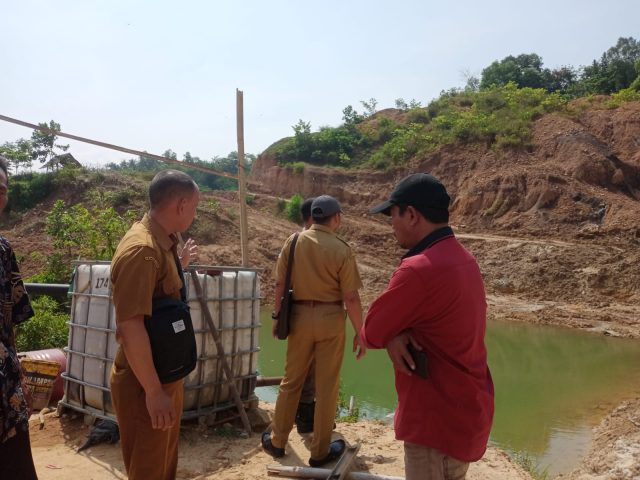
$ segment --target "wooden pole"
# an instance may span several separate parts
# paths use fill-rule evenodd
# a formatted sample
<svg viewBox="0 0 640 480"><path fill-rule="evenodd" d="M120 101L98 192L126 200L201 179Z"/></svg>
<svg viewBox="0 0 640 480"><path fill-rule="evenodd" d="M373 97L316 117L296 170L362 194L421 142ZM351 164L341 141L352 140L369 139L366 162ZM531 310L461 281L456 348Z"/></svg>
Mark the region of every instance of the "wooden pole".
<svg viewBox="0 0 640 480"><path fill-rule="evenodd" d="M246 178L245 163L244 140L243 100L243 92L236 88L237 112L237 128L238 158L238 191L240 206L240 226L241 248L242 266L249 267L248 248L248 227L246 205Z"/></svg>
<svg viewBox="0 0 640 480"><path fill-rule="evenodd" d="M203 293L202 288L195 269L191 268L189 271L195 287L197 297L200 303L202 309L202 313L216 345L217 352L225 374L229 388L248 436L251 436L252 431L250 423L234 379L225 354L224 348L220 339L220 336L211 316L208 306Z"/></svg>
<svg viewBox="0 0 640 480"><path fill-rule="evenodd" d="M331 470L327 469L307 467L290 466L286 466L278 464L272 464L267 466L268 475L272 476L296 478L319 479L327 479L332 472ZM364 472L348 472L345 478L348 480L405 480L404 477L381 475Z"/></svg>

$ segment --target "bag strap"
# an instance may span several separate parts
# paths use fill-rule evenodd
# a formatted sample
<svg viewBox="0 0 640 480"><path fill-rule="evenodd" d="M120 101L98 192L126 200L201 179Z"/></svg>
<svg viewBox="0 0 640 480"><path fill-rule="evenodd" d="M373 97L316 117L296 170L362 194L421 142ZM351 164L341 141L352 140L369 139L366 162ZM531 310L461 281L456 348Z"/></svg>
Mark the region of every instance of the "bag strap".
<svg viewBox="0 0 640 480"><path fill-rule="evenodd" d="M285 293L290 289L291 283L292 268L294 259L295 249L299 234L298 231L294 236L290 247L289 254L287 270L285 282Z"/></svg>
<svg viewBox="0 0 640 480"><path fill-rule="evenodd" d="M182 286L180 290L181 300L186 303L186 285L185 278L183 273L183 269L176 251L174 251L174 259L178 273L182 282Z"/></svg>

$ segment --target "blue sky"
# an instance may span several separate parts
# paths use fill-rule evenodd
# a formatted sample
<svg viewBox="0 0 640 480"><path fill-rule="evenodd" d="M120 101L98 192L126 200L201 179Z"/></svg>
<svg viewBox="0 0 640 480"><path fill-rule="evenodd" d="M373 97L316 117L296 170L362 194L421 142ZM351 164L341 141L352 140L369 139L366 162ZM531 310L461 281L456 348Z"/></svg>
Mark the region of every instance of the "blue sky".
<svg viewBox="0 0 640 480"><path fill-rule="evenodd" d="M396 98L415 99L426 104L443 90L464 85L464 71L479 76L483 67L510 54L538 53L547 67L588 65L622 36L640 39L640 2L633 0L478 1L333 1L313 2L276 0L264 1L64 0L4 1L0 16L0 60L0 114L35 123L55 119L65 132L160 154L169 147L181 157L186 151L206 159L236 150L236 87L244 92L245 120L245 152L258 154L276 140L293 134L291 127L300 119L310 122L314 131L322 125L338 126L341 122L342 110L349 103L362 112L361 100L377 99L379 109L394 106ZM96 165L131 157L125 154L71 142L71 151L83 164ZM0 121L0 143L30 136L31 130Z"/></svg>

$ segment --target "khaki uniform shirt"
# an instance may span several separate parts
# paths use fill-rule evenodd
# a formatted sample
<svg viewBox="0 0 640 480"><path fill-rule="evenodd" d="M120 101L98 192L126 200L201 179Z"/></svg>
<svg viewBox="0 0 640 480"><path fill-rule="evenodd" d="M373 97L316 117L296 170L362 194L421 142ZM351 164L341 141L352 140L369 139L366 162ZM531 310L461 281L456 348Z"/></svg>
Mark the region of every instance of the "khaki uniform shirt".
<svg viewBox="0 0 640 480"><path fill-rule="evenodd" d="M173 236L167 235L161 227L146 214L141 221L134 224L120 241L111 263L111 279L113 287L113 301L116 313L116 324L119 325L137 315L151 316L153 298L162 297L180 298L182 282L177 270L175 260L175 247L178 240Z"/></svg>
<svg viewBox="0 0 640 480"><path fill-rule="evenodd" d="M308 229L300 233L297 241L292 272L292 282L295 300L311 300L327 302L342 300L346 293L358 290L362 285L354 255L348 244L325 226L314 224ZM284 285L289 257L290 244L293 239L293 234L286 241L278 258L273 274L275 280Z"/></svg>

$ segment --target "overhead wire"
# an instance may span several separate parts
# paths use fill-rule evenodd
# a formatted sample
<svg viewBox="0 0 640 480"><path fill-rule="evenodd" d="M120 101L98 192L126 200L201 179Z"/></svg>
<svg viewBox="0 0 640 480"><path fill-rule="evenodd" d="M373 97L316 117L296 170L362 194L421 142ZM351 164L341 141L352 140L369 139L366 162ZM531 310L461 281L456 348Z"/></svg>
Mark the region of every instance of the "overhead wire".
<svg viewBox="0 0 640 480"><path fill-rule="evenodd" d="M0 120L26 127L32 129L59 136L109 149L153 159L166 163L204 172L230 179L238 180L238 176L230 173L220 171L194 163L175 160L159 155L137 150L83 137L44 127L0 114Z"/></svg>

